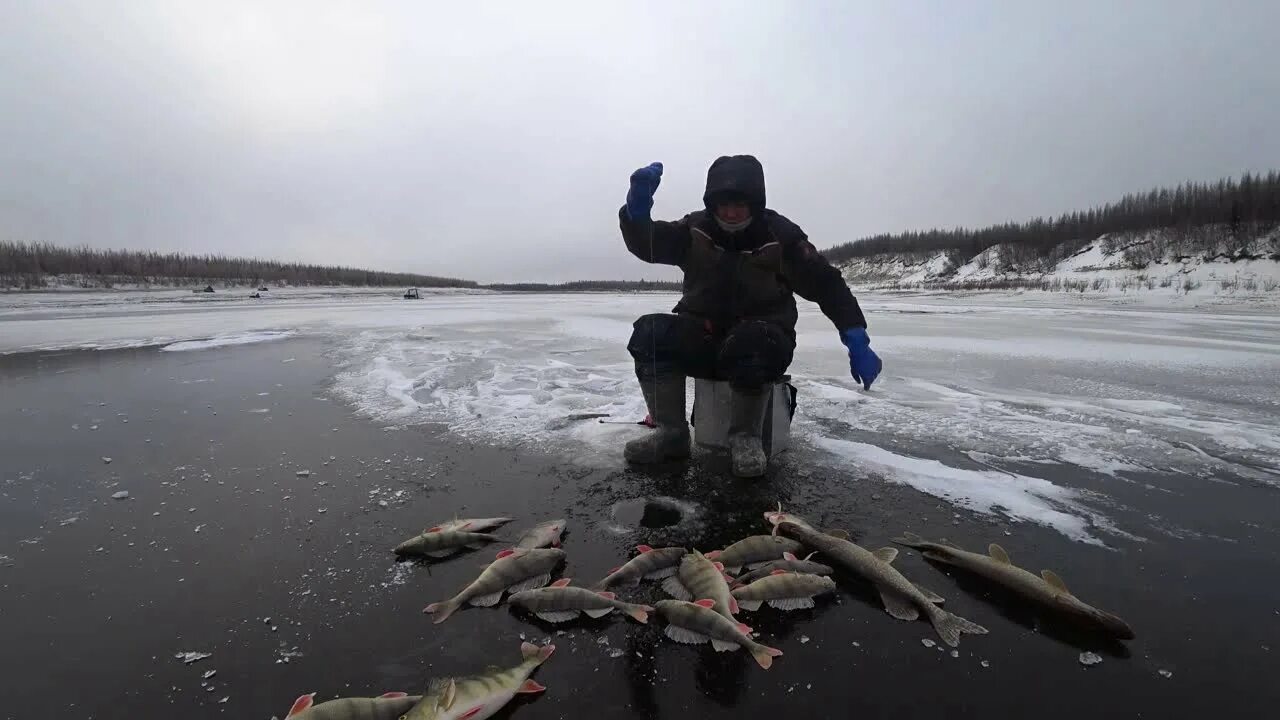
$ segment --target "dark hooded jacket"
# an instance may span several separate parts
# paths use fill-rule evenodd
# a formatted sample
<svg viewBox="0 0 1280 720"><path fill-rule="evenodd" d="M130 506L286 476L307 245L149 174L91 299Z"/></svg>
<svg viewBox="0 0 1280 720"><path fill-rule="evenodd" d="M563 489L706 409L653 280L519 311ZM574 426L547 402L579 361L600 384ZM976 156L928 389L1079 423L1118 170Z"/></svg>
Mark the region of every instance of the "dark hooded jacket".
<svg viewBox="0 0 1280 720"><path fill-rule="evenodd" d="M622 235L630 252L646 262L679 266L684 271L683 296L674 311L707 320L715 332L722 334L744 319L772 321L794 335L797 313L793 292L817 304L838 330L866 326L865 318L841 274L816 250L799 227L780 214L767 209L763 168L753 155L719 157L709 168L703 208L675 222L630 219L624 206L619 213ZM730 233L720 228L712 211L723 194L745 199L752 209L752 222L740 232Z"/></svg>

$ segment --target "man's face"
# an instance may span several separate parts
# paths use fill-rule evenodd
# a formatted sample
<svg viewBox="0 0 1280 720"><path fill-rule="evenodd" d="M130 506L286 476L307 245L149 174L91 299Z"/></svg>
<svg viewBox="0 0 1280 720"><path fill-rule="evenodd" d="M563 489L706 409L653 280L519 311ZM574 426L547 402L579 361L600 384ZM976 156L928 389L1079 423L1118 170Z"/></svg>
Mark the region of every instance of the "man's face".
<svg viewBox="0 0 1280 720"><path fill-rule="evenodd" d="M751 215L750 208L747 203L739 201L725 201L717 204L715 210L716 216L724 223L735 225L746 221Z"/></svg>

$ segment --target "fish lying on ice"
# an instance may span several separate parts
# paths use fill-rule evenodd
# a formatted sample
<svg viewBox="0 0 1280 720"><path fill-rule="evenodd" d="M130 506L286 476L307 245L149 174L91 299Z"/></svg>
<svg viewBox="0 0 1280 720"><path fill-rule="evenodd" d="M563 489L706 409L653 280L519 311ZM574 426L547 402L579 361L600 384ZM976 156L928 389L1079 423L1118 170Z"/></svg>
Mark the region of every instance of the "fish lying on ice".
<svg viewBox="0 0 1280 720"><path fill-rule="evenodd" d="M784 512L782 508L782 503L779 501L777 511L771 511L764 513L764 519L772 526L776 526L783 522L788 522L812 529L817 529L816 527L800 516Z"/></svg>
<svg viewBox="0 0 1280 720"><path fill-rule="evenodd" d="M802 560L792 553L784 553L783 559L769 562L758 566L753 570L737 577L735 582L740 585L745 585L772 574L777 570L806 574L819 575L831 575L834 571L832 567L809 560L814 553Z"/></svg>
<svg viewBox="0 0 1280 720"><path fill-rule="evenodd" d="M642 624L647 623L649 612L653 611L652 607L617 600L613 592L589 590L585 588L569 587L570 578L561 578L548 587L515 593L508 598L509 603L524 608L542 620L553 623L566 622L578 618L581 612L593 618L601 618L617 610L623 612Z"/></svg>
<svg viewBox="0 0 1280 720"><path fill-rule="evenodd" d="M908 531L902 537L894 538L894 542L921 550L925 558L962 568L989 580L1048 609L1064 614L1077 622L1098 628L1119 639L1132 639L1136 636L1130 626L1121 618L1085 603L1072 594L1059 576L1048 570L1043 570L1039 576L1012 564L1006 551L999 544L990 544L988 556L966 551L944 544L927 541Z"/></svg>
<svg viewBox="0 0 1280 720"><path fill-rule="evenodd" d="M561 518L540 523L527 530L516 544L516 548L531 549L554 547L559 547L561 543L561 537L566 527L566 521Z"/></svg>
<svg viewBox="0 0 1280 720"><path fill-rule="evenodd" d="M437 532L449 530L459 530L471 532L483 532L498 528L512 521L514 518L504 517L496 517L494 518L479 518L457 519L447 521L426 529L424 533Z"/></svg>
<svg viewBox="0 0 1280 720"><path fill-rule="evenodd" d="M674 641L686 644L700 644L709 641L717 652L731 651L741 647L747 649L760 666L766 670L770 668L774 657L781 656L781 651L755 642L749 635L751 629L743 624L725 617L713 609L714 601L705 598L693 603L677 600L663 600L656 603L656 610L668 623L663 632Z"/></svg>
<svg viewBox="0 0 1280 720"><path fill-rule="evenodd" d="M714 601L714 609L731 621L739 609L736 601L731 595L722 565L712 561L697 550L693 550L682 559L676 574L663 580L663 589L672 596L680 600L707 599Z"/></svg>
<svg viewBox="0 0 1280 720"><path fill-rule="evenodd" d="M773 574L732 590L732 594L741 609L755 612L763 602L776 609L787 611L814 608L813 596L836 591L835 581L828 577L775 570Z"/></svg>
<svg viewBox="0 0 1280 720"><path fill-rule="evenodd" d="M526 642L521 645L523 660L519 665L505 670L496 668L474 676L451 678L435 681L420 701L402 716L401 720L483 720L495 714L518 694L535 694L543 692L546 688L530 678L531 674L553 654L555 645L537 646Z"/></svg>
<svg viewBox="0 0 1280 720"><path fill-rule="evenodd" d="M871 552L849 541L789 522L783 522L776 527L779 533L799 541L836 565L873 583L878 591L888 613L899 620L914 621L923 613L932 624L939 637L949 646L957 647L962 633L987 634L987 629L937 607L942 598L933 593L913 584L894 568L891 564L898 554L896 549L888 547Z"/></svg>
<svg viewBox="0 0 1280 720"><path fill-rule="evenodd" d="M411 696L401 692L391 692L375 698L365 697L340 698L317 704L314 703L314 693L303 695L296 699L286 716L291 720L395 720L403 715L421 700L423 696Z"/></svg>
<svg viewBox="0 0 1280 720"><path fill-rule="evenodd" d="M804 548L799 542L788 538L769 535L758 535L748 537L729 546L723 550L715 551L706 554L706 558L722 563L726 572L736 574L744 567L750 569L759 564L781 559L785 553L798 553Z"/></svg>
<svg viewBox="0 0 1280 720"><path fill-rule="evenodd" d="M551 572L563 562L566 555L564 551L556 549L510 550L501 551L495 560L469 585L451 599L426 606L423 612L435 614L434 624L444 622L448 617L465 604L484 607L489 607L500 603L504 590L514 593L542 587L550 582Z"/></svg>
<svg viewBox="0 0 1280 720"><path fill-rule="evenodd" d="M687 553L686 548L672 547L655 549L645 545L639 545L636 549L639 553L636 557L619 567L612 569L608 575L593 587L602 590L618 585L624 584L633 586L638 584L643 579L656 579L665 578L675 574L682 559Z"/></svg>
<svg viewBox="0 0 1280 720"><path fill-rule="evenodd" d="M492 542L500 542L501 538L490 534L455 530L441 530L443 531L425 532L398 545L393 551L397 556L425 556L435 558L448 557L464 549L479 549Z"/></svg>

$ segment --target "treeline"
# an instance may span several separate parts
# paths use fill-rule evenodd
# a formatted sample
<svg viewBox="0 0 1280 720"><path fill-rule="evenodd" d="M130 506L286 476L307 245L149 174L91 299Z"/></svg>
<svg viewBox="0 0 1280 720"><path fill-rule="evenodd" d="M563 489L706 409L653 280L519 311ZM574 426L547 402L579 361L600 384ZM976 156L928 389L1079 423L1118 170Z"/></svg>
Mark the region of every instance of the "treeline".
<svg viewBox="0 0 1280 720"><path fill-rule="evenodd" d="M47 244L31 244L0 241L0 286L32 288L42 287L47 276L80 276L86 284L109 286L113 283L162 284L176 278L202 282L217 281L244 281L282 285L377 286L403 286L469 288L477 287L477 283L453 278L406 273L379 272L349 267L314 265L212 255L195 255L142 251L102 250L85 247L65 248Z"/></svg>
<svg viewBox="0 0 1280 720"><path fill-rule="evenodd" d="M1280 224L1280 172L1272 171L1264 176L1246 173L1239 179L1225 179L1212 183L1184 183L1175 188L1160 188L1144 193L1127 195L1118 201L1085 211L1077 211L1054 218L1037 218L1020 223L1010 222L979 229L956 228L878 235L838 245L823 252L832 263L887 253L928 253L949 252L961 256L973 257L996 244L1016 247L1019 255L1058 261L1101 235L1112 233L1133 233L1168 228L1182 231L1212 225L1224 226L1235 246L1227 249L1242 253L1258 232Z"/></svg>
<svg viewBox="0 0 1280 720"><path fill-rule="evenodd" d="M679 282L641 280L637 281L596 281L575 281L557 284L537 283L504 283L485 285L487 289L503 291L543 292L579 292L602 291L679 291L681 287Z"/></svg>

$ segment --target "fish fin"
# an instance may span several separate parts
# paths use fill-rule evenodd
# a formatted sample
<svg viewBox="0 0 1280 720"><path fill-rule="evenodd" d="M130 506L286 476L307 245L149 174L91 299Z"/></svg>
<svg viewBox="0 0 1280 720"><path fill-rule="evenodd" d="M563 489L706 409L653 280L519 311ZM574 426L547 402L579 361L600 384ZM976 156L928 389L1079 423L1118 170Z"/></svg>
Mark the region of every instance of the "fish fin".
<svg viewBox="0 0 1280 720"><path fill-rule="evenodd" d="M613 600L616 599L616 594L612 592L608 591L601 591L596 594L607 599Z"/></svg>
<svg viewBox="0 0 1280 720"><path fill-rule="evenodd" d="M573 610L565 610L561 611L541 611L533 613L536 617L550 623L558 623L567 622L578 618L580 612Z"/></svg>
<svg viewBox="0 0 1280 720"><path fill-rule="evenodd" d="M594 619L602 618L608 615L614 611L614 608L610 607L611 608L594 609L584 610L585 614Z"/></svg>
<svg viewBox="0 0 1280 720"><path fill-rule="evenodd" d="M727 573L721 573L727 583L731 584L737 581L732 575Z"/></svg>
<svg viewBox="0 0 1280 720"><path fill-rule="evenodd" d="M451 677L448 678L432 680L429 685L428 696L433 694L437 696L436 703L437 707L448 711L453 705L456 700L456 680Z"/></svg>
<svg viewBox="0 0 1280 720"><path fill-rule="evenodd" d="M676 574L678 570L678 568L674 566L664 568L645 574L643 577L647 579L660 579L670 577Z"/></svg>
<svg viewBox="0 0 1280 720"><path fill-rule="evenodd" d="M895 560L898 554L898 550L896 548L888 547L884 547L877 550L872 553L875 557L883 562L890 564Z"/></svg>
<svg viewBox="0 0 1280 720"><path fill-rule="evenodd" d="M643 554L648 553L653 551L653 548L645 544L641 544L635 548L638 553Z"/></svg>
<svg viewBox="0 0 1280 720"><path fill-rule="evenodd" d="M550 582L550 573L543 573L543 574L531 577L524 580L509 587L508 592L513 593L542 588Z"/></svg>
<svg viewBox="0 0 1280 720"><path fill-rule="evenodd" d="M536 657L539 651L539 647L531 642L523 641L521 645L522 658L526 660Z"/></svg>
<svg viewBox="0 0 1280 720"><path fill-rule="evenodd" d="M497 605L501 600L503 593L500 589L498 592L480 596L474 597L468 600L470 605L480 607L491 607Z"/></svg>
<svg viewBox="0 0 1280 720"><path fill-rule="evenodd" d="M685 587L676 576L668 576L662 584L663 590L676 599L688 601L692 599L692 595Z"/></svg>
<svg viewBox="0 0 1280 720"><path fill-rule="evenodd" d="M713 648L718 652L725 652L738 650L740 646L737 643L727 642L713 638L710 641Z"/></svg>
<svg viewBox="0 0 1280 720"><path fill-rule="evenodd" d="M711 609L715 608L715 601L712 599L700 599L693 602L693 604L697 605L704 608Z"/></svg>
<svg viewBox="0 0 1280 720"><path fill-rule="evenodd" d="M730 595L729 600L729 610L730 614L737 614L740 610L739 605L737 599Z"/></svg>
<svg viewBox="0 0 1280 720"><path fill-rule="evenodd" d="M899 537L890 538L893 542L910 547L918 547L925 543L924 539L914 533L905 530Z"/></svg>
<svg viewBox="0 0 1280 720"><path fill-rule="evenodd" d="M477 715L485 709L486 705L482 704L472 708L457 716L457 720L467 720Z"/></svg>
<svg viewBox="0 0 1280 720"><path fill-rule="evenodd" d="M608 574L610 574L610 575L619 571L622 569L622 566L618 566L608 570Z"/></svg>
<svg viewBox="0 0 1280 720"><path fill-rule="evenodd" d="M952 647L958 647L961 633L974 634L985 634L989 631L984 627L941 609L937 607L934 612L930 612L930 620L935 630L944 643Z"/></svg>
<svg viewBox="0 0 1280 720"><path fill-rule="evenodd" d="M515 554L515 549L509 548L501 551L496 554L495 559L501 559Z"/></svg>
<svg viewBox="0 0 1280 720"><path fill-rule="evenodd" d="M744 635L751 636L754 631L751 627L739 621L736 625L739 631L743 633Z"/></svg>
<svg viewBox="0 0 1280 720"><path fill-rule="evenodd" d="M804 561L808 561L812 559L818 553L815 551L808 554L804 559Z"/></svg>
<svg viewBox="0 0 1280 720"><path fill-rule="evenodd" d="M531 679L526 679L516 692L519 694L533 694L540 693L546 690L546 687Z"/></svg>
<svg viewBox="0 0 1280 720"><path fill-rule="evenodd" d="M773 600L769 600L767 604L776 609L786 611L790 611L813 608L815 604L812 598L802 597L796 598L785 598Z"/></svg>
<svg viewBox="0 0 1280 720"><path fill-rule="evenodd" d="M936 604L941 604L945 602L945 599L936 593L921 585L915 584L916 589L930 602Z"/></svg>
<svg viewBox="0 0 1280 720"><path fill-rule="evenodd" d="M647 624L648 620L648 613L653 611L653 608L649 606L637 605L632 605L626 611L627 614L641 624Z"/></svg>
<svg viewBox="0 0 1280 720"><path fill-rule="evenodd" d="M295 716L309 709L314 703L314 697L316 693L312 692L298 697L294 702L286 716L286 718Z"/></svg>
<svg viewBox="0 0 1280 720"><path fill-rule="evenodd" d="M847 530L839 529L832 529L825 532L829 536L848 541L851 539L851 535Z"/></svg>
<svg viewBox="0 0 1280 720"><path fill-rule="evenodd" d="M794 562L798 559L793 553L789 552L783 552L783 559L785 560Z"/></svg>
<svg viewBox="0 0 1280 720"><path fill-rule="evenodd" d="M549 587L554 587L559 588L568 586L571 582L571 578L561 578L551 583Z"/></svg>
<svg viewBox="0 0 1280 720"><path fill-rule="evenodd" d="M437 525L426 529L423 532L423 534L427 534L436 532L440 532L443 530L442 526Z"/></svg>
<svg viewBox="0 0 1280 720"><path fill-rule="evenodd" d="M777 649L758 644L755 644L750 650L754 659L755 659L762 669L768 670L772 664L773 658L782 656L783 652Z"/></svg>
<svg viewBox="0 0 1280 720"><path fill-rule="evenodd" d="M433 624L439 624L443 622L459 608L460 604L454 600L444 601L444 602L429 604L422 612L435 614Z"/></svg>
<svg viewBox="0 0 1280 720"><path fill-rule="evenodd" d="M664 633L672 640L684 644L702 644L708 641L708 637L682 627L668 624L664 629Z"/></svg>
<svg viewBox="0 0 1280 720"><path fill-rule="evenodd" d="M1045 569L1041 571L1041 575L1044 581L1059 591L1070 594L1065 582L1057 574L1050 570Z"/></svg>
<svg viewBox="0 0 1280 720"><path fill-rule="evenodd" d="M769 575L783 575L788 574L788 571L783 569L774 569Z"/></svg>
<svg viewBox="0 0 1280 720"><path fill-rule="evenodd" d="M728 571L725 565L721 562L716 561L712 563L715 568L719 571L723 573Z"/></svg>
<svg viewBox="0 0 1280 720"><path fill-rule="evenodd" d="M382 698L402 698L407 697L407 693L400 691L392 691L381 694L377 697Z"/></svg>
<svg viewBox="0 0 1280 720"><path fill-rule="evenodd" d="M556 645L548 644L538 649L537 656L539 663L545 662L553 654L556 649Z"/></svg>
<svg viewBox="0 0 1280 720"><path fill-rule="evenodd" d="M991 543L988 548L990 557L1001 564L1011 564L1010 558L1006 551L999 545L994 543Z"/></svg>
<svg viewBox="0 0 1280 720"><path fill-rule="evenodd" d="M880 594L883 603L888 614L897 619L907 621L913 621L919 619L919 609L909 600L892 591L881 589Z"/></svg>
<svg viewBox="0 0 1280 720"><path fill-rule="evenodd" d="M705 557L710 560L714 560L722 554L722 550L714 550L704 554L704 558Z"/></svg>
<svg viewBox="0 0 1280 720"><path fill-rule="evenodd" d="M762 606L762 601L758 600L738 600L739 608L751 612L757 611Z"/></svg>
<svg viewBox="0 0 1280 720"><path fill-rule="evenodd" d="M456 549L427 551L422 554L432 558L438 559L450 557L459 551Z"/></svg>

